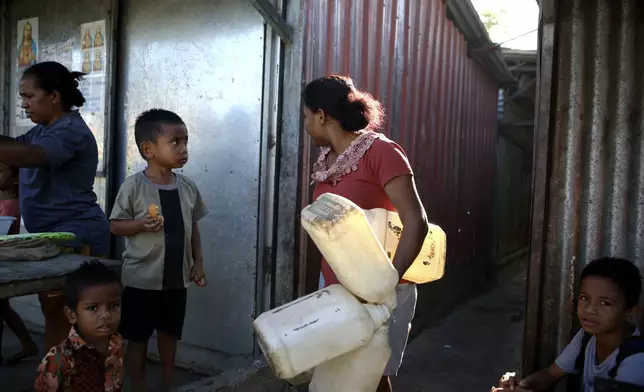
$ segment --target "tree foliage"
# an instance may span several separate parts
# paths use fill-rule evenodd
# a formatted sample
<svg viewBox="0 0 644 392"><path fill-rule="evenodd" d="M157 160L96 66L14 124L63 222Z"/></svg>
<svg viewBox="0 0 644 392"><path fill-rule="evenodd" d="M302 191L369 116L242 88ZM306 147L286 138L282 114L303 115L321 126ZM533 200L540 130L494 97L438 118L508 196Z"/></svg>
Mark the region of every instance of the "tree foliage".
<svg viewBox="0 0 644 392"><path fill-rule="evenodd" d="M499 20L499 13L497 13L488 9L486 9L480 15L483 22L483 23L488 31L494 27L499 25L500 21Z"/></svg>

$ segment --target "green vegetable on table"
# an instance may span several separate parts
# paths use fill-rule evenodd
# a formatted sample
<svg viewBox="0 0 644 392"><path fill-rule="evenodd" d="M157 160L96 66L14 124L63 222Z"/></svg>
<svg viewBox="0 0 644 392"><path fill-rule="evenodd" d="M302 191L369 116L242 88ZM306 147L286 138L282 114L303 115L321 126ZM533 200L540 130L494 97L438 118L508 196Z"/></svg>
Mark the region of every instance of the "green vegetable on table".
<svg viewBox="0 0 644 392"><path fill-rule="evenodd" d="M38 239L45 239L55 243L58 242L64 242L71 241L75 239L75 234L68 232L53 232L49 233L30 233L26 234L6 235L0 236L0 242L8 240L25 239L23 240Z"/></svg>

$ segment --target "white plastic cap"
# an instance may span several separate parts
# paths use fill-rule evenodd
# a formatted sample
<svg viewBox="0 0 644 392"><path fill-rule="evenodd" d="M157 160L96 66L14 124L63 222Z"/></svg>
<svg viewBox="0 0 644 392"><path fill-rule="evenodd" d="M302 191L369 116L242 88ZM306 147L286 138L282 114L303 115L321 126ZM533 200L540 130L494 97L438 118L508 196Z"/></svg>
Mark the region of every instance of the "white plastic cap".
<svg viewBox="0 0 644 392"><path fill-rule="evenodd" d="M391 313L387 306L383 304L378 305L374 304L364 304L364 306L370 315L373 321L376 328L382 325L391 317Z"/></svg>

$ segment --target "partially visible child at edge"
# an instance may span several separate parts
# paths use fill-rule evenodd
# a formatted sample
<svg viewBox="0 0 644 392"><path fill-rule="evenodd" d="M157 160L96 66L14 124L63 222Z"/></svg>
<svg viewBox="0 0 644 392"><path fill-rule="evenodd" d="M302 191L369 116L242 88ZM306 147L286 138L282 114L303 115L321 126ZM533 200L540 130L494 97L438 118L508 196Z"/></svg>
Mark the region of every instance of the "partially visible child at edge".
<svg viewBox="0 0 644 392"><path fill-rule="evenodd" d="M121 300L122 288L118 274L97 260L93 260L84 264L67 278L65 292L66 304L64 310L66 316L72 326L67 338L49 351L38 368L35 388L35 392L57 392L92 391L119 392L123 390L123 362L124 358L123 339L117 331L121 317Z"/></svg>
<svg viewBox="0 0 644 392"><path fill-rule="evenodd" d="M594 380L598 377L644 386L644 347L640 331L633 323L633 315L639 301L642 287L641 275L638 268L628 260L607 257L592 261L583 269L579 290L577 313L582 329L578 332L552 365L522 380L515 378L513 373L508 373L501 379L500 386L491 391L537 392L548 389L566 376L578 377L581 391L594 392Z"/></svg>
<svg viewBox="0 0 644 392"><path fill-rule="evenodd" d="M181 339L187 300L187 288L193 281L200 286L206 286L199 230L197 222L207 214L207 209L195 183L186 176L172 172L188 163L188 131L182 119L175 113L159 109L152 109L140 115L135 124L135 139L140 153L147 163L146 169L127 178L119 190L110 218L112 233L126 237L126 248L123 254L122 282L125 287L123 297L123 319L121 325L121 333L128 342L126 360L133 389L138 392L146 391L145 366L148 341L153 331L157 330L157 347L162 365L164 388L169 391L172 387L177 341Z"/></svg>
<svg viewBox="0 0 644 392"><path fill-rule="evenodd" d="M19 169L12 168L4 164L0 163L0 216L14 217L15 219L9 230L8 234L12 235L20 233L20 212L18 196L18 177ZM5 361L0 354L0 364L14 365L25 359L33 357L38 354L38 347L30 335L24 323L18 313L13 310L8 299L4 298L0 300L0 323L4 321L7 325L17 336L22 346L22 350ZM2 326L0 325L0 337L2 333Z"/></svg>

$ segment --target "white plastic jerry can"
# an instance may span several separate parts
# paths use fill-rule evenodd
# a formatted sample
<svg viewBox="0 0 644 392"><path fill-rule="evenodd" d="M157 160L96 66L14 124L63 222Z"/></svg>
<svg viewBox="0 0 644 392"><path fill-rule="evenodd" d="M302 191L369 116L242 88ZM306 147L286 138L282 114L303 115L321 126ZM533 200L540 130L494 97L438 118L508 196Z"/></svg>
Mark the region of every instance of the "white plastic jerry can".
<svg viewBox="0 0 644 392"><path fill-rule="evenodd" d="M292 379L324 362L356 349L371 341L375 330L389 319L391 314L386 305L363 304L345 288L340 285L332 285L328 287L260 315L253 323L261 350L278 378L285 379Z"/></svg>
<svg viewBox="0 0 644 392"><path fill-rule="evenodd" d="M438 226L433 224L429 224L429 229L418 256L404 275L403 279L414 283L421 284L439 280L444 276L446 255L446 233ZM403 227L402 223L398 214L384 209L373 209L369 210L365 210L365 215L375 234L385 251L388 257L393 260L402 233Z"/></svg>
<svg viewBox="0 0 644 392"><path fill-rule="evenodd" d="M325 193L310 205L304 208L301 214L302 226L308 233L330 266L340 283L354 294L367 302L374 303L385 303L399 281L399 275L391 263L368 221L364 211L351 201L335 194Z"/></svg>
<svg viewBox="0 0 644 392"><path fill-rule="evenodd" d="M375 333L371 342L362 347L326 362L316 367L309 387L309 392L337 392L341 391L362 392L372 392L376 391L392 352L389 343L387 325L382 325Z"/></svg>

